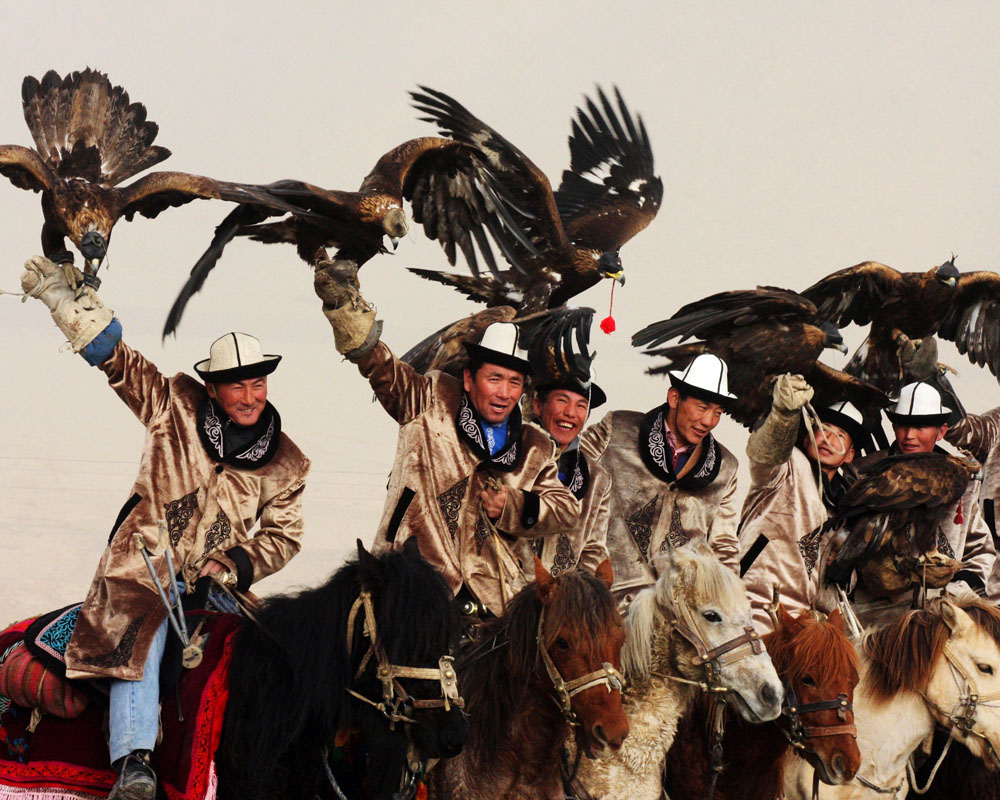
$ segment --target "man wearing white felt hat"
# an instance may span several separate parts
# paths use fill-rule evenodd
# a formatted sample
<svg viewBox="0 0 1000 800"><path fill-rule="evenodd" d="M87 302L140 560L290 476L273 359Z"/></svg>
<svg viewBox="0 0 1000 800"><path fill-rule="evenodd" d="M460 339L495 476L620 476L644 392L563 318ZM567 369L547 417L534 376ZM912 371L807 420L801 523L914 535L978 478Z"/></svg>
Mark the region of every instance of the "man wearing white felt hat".
<svg viewBox="0 0 1000 800"><path fill-rule="evenodd" d="M469 359L461 380L436 370L423 375L396 357L380 339L381 324L352 281L336 274L336 265L316 271L314 286L332 326L337 350L355 363L371 385L381 404L399 425L399 437L384 510L375 539L375 552L402 545L407 538L417 537L422 555L440 571L465 610L480 616L486 612L499 615L508 599L524 584L532 566L519 561L512 546L520 538L532 539L573 529L581 510L576 497L559 481L555 444L540 428L522 424L519 403L530 368L518 347L516 325L495 322L486 329L479 344L465 343Z"/></svg>
<svg viewBox="0 0 1000 800"><path fill-rule="evenodd" d="M988 580L995 568L996 552L990 531L983 516L980 501L982 481L977 478L969 481L967 489L959 500L946 513L937 535L937 550L942 556L960 561L962 565L947 587L951 591L971 590L986 596L990 583L990 599L998 600L994 588L997 582ZM892 424L896 440L890 447L858 462L859 471L892 453L923 453L939 449L937 444L948 432L947 421L954 410L947 404L936 387L925 381L902 386L898 402L886 414ZM906 606L908 596L875 599L860 580L855 592L856 609L863 624L888 619Z"/></svg>
<svg viewBox="0 0 1000 800"><path fill-rule="evenodd" d="M822 424L807 431L800 410L813 398L813 389L801 375L784 374L776 378L771 409L763 424L750 435L746 449L749 460L751 485L743 506L740 523L741 574L751 602L755 627L763 634L771 630L771 619L765 608L772 602L774 584L780 587L780 600L790 612L815 606L830 612L835 606L835 597L822 589L817 568L828 542L821 529L856 476L851 464L867 441L862 413L849 402L840 401L816 410Z"/></svg>
<svg viewBox="0 0 1000 800"><path fill-rule="evenodd" d="M722 561L735 571L737 566L736 458L711 435L729 403L736 397L728 391L727 365L715 355L700 354L682 371L671 371L667 402L647 412L613 411L583 433L581 446L584 452L612 475L611 516L607 537L615 575L614 593L620 601L627 604L638 591L656 581L652 561L659 552L697 540L706 541Z"/></svg>
<svg viewBox="0 0 1000 800"><path fill-rule="evenodd" d="M70 612L76 621L64 655L69 678L110 678L110 759L120 774L111 794L112 800L153 800L157 785L149 761L158 731L159 673L167 638L167 613L138 543L143 541L163 592L170 593L172 585L165 549L170 553L182 593L199 578L213 574L239 592L283 567L299 550L303 529L301 502L309 461L282 431L279 414L267 400L268 378L282 357L263 353L259 340L242 332L227 333L212 344L209 357L193 366L205 384L183 373L168 378L141 354L124 343L120 323L89 286L78 292L69 285L68 267L37 256L27 262L22 284L27 296L44 301L75 352L105 373L112 388L147 429L138 477L113 526L85 603Z"/></svg>

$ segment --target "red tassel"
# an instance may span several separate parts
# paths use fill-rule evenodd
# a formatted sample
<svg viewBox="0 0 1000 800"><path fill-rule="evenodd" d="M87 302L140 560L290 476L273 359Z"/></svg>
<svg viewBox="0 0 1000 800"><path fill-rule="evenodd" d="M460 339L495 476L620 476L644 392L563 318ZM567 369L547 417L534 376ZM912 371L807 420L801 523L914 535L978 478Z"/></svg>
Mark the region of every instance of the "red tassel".
<svg viewBox="0 0 1000 800"><path fill-rule="evenodd" d="M616 330L616 324L612 315L613 305L613 300L615 285L615 281L612 282L611 296L609 306L609 315L605 318L601 320L600 325L601 330L606 334L610 334Z"/></svg>
<svg viewBox="0 0 1000 800"><path fill-rule="evenodd" d="M963 522L962 506L960 502L957 508L957 512L954 519L954 524L962 524Z"/></svg>

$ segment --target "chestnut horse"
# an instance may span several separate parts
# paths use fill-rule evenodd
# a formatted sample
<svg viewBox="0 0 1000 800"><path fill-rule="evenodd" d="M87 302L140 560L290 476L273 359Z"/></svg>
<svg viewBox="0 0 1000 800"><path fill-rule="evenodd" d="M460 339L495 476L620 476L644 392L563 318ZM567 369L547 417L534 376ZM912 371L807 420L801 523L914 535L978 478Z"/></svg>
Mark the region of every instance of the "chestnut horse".
<svg viewBox="0 0 1000 800"><path fill-rule="evenodd" d="M780 794L786 755L791 749L815 767L819 779L828 784L842 784L852 780L861 760L852 711L854 691L859 679L857 655L838 610L823 621L807 609L794 618L779 604L776 629L762 638L785 688L785 709L781 718L765 725L752 725L726 709L721 755L723 760L714 787L714 797L720 800L772 800ZM709 795L713 780L710 755L710 700L700 700L682 720L667 759L666 786L671 800L701 800Z"/></svg>
<svg viewBox="0 0 1000 800"><path fill-rule="evenodd" d="M699 684L713 691L722 690L746 718L761 721L775 719L780 713L783 694L781 683L756 631L752 627L750 605L741 581L704 545L668 549L656 562L659 577L654 586L639 592L626 614L627 641L622 655L629 684L625 705L631 732L620 752L608 759L582 761L573 789L579 797L631 800L660 798L662 791L662 771L678 720L694 699Z"/></svg>
<svg viewBox="0 0 1000 800"><path fill-rule="evenodd" d="M908 786L907 767L911 757L939 724L950 731L952 740L961 741L975 756L993 766L1000 766L1000 609L985 600L969 595L958 598L939 598L866 635L860 649L862 678L855 698L861 765L852 784L823 789L823 798L883 800L905 797ZM791 765L785 775L785 798L810 798L812 781L805 770Z"/></svg>
<svg viewBox="0 0 1000 800"><path fill-rule="evenodd" d="M483 625L480 643L461 657L457 668L471 728L468 741L461 755L441 763L429 774L429 797L469 800L562 800L561 753L571 729L575 732L575 745L589 756L604 756L618 751L630 728L622 707L620 655L625 638L624 627L611 594L612 570L607 559L597 568L597 577L585 572L569 571L554 578L535 558L535 580L513 597L501 617Z"/></svg>

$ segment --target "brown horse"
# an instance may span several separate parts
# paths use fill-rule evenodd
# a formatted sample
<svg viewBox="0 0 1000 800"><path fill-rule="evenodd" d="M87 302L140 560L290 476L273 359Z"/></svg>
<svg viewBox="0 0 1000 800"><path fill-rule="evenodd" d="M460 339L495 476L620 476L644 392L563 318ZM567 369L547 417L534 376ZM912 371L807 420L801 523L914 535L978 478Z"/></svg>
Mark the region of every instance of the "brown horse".
<svg viewBox="0 0 1000 800"><path fill-rule="evenodd" d="M780 794L786 757L792 749L814 766L820 779L829 784L842 784L852 780L861 760L854 729L852 708L854 689L859 680L858 659L839 611L834 611L826 621L818 619L807 609L794 618L779 604L777 628L764 637L766 648L785 687L785 708L782 717L770 723L752 725L736 713L726 710L722 750L723 766L715 782L714 797L720 800L772 800ZM710 701L703 696L682 720L667 759L666 784L671 800L700 800L708 796L712 782L710 728Z"/></svg>
<svg viewBox="0 0 1000 800"><path fill-rule="evenodd" d="M431 798L543 800L562 798L561 752L571 729L575 732L577 748L589 756L606 756L618 751L628 732L628 722L622 709L620 655L625 638L624 626L611 595L612 571L607 560L598 567L596 577L584 572L570 571L554 579L536 558L534 583L525 587L509 603L503 616L485 624L480 643L461 658L458 670L470 726L470 736L462 754L439 765L428 777Z"/></svg>

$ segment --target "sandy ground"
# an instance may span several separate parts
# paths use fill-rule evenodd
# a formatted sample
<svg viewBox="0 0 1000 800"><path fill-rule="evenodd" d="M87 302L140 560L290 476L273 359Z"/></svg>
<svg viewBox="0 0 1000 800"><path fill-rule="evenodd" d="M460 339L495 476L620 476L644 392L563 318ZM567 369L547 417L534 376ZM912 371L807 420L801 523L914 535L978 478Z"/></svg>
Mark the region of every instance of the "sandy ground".
<svg viewBox="0 0 1000 800"><path fill-rule="evenodd" d="M147 106L173 156L163 167L258 183L293 176L333 188L355 188L381 153L407 138L433 132L407 106L405 92L419 81L452 93L534 158L555 183L567 163L566 138L573 107L595 82L617 83L647 124L666 191L662 210L651 227L622 250L628 285L616 294L617 334L595 334L599 378L614 408L648 409L662 401L665 383L642 375L648 360L628 345L632 332L711 292L768 283L801 289L833 270L872 258L904 270L924 270L957 252L960 269L996 268L1000 251L1000 151L997 147L1000 10L983 3L693 4L680 3L424 4L324 5L90 3L11 6L4 13L8 36L0 60L0 143L31 144L18 106L21 77L92 66L105 70ZM217 335L233 328L253 332L285 359L271 382L271 395L289 433L314 461L305 503L308 531L303 551L285 570L258 585L263 593L320 582L361 538L369 541L380 514L396 431L352 366L337 358L306 269L288 247L236 242L193 303L176 339L160 342L159 330L169 302L229 206L197 203L115 228L102 295L122 319L126 338L170 373L189 369ZM40 305L0 296L3 379L0 395L0 623L82 598L118 509L130 493L144 431L106 386L102 375L60 348L61 337ZM361 273L365 291L386 321L384 339L398 351L471 308L456 295L404 272L404 266L448 268L438 248L415 229L393 257L376 258ZM0 288L15 290L23 260L38 250L39 198L1 182L0 229L6 255ZM972 411L996 406L997 385L991 376L943 347L944 356L962 371L957 384ZM604 284L578 299L605 314L610 286ZM725 422L718 437L740 455L744 432Z"/></svg>

